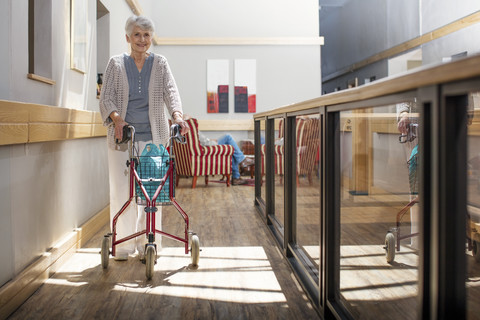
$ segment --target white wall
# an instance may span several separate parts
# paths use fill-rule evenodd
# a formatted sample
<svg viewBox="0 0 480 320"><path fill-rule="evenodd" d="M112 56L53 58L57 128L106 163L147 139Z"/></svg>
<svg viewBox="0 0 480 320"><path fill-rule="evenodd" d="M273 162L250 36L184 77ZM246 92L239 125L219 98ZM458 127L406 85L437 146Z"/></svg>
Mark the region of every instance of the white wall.
<svg viewBox="0 0 480 320"><path fill-rule="evenodd" d="M264 0L260 1L252 0L235 1L213 0L179 0L175 1L163 0L140 0L141 6L153 5L152 11L146 11L155 13L154 18L158 36L165 37L242 37L307 36L318 36L318 1L312 0Z"/></svg>
<svg viewBox="0 0 480 320"><path fill-rule="evenodd" d="M10 68L12 47L8 45L0 45L0 56L2 59L3 63L0 63L0 98L4 97L8 97L10 90ZM0 1L0 30L4 30L4 32L0 32L0 43L5 44L10 44L11 40L10 41L11 36L10 32L5 32L6 30L10 30L11 18L11 8L10 1Z"/></svg>
<svg viewBox="0 0 480 320"><path fill-rule="evenodd" d="M97 28L98 26L97 35L97 73L104 73L110 57L110 38L109 34L110 26L110 14L107 14L97 20Z"/></svg>
<svg viewBox="0 0 480 320"><path fill-rule="evenodd" d="M3 78L10 82L10 90L5 92L5 96L0 96L0 99L46 104L51 105L53 100L54 89L51 85L28 79L27 80L28 68L28 1L18 1L8 0L10 11L0 13L2 19L9 15L10 24L6 30L11 31L9 42L7 42L10 49L9 57L7 59L10 68L8 73L0 74L0 78Z"/></svg>
<svg viewBox="0 0 480 320"><path fill-rule="evenodd" d="M87 71L84 75L70 68L70 1L52 1L52 80L56 81L56 85L50 85L27 78L28 68L28 1L18 1L8 0L1 2L0 13L3 29L10 31L2 33L1 39L3 44L0 53L3 61L2 68L4 72L0 72L0 83L2 87L0 91L0 99L24 102L28 102L86 110L98 110L98 102L96 99L96 0L88 0L88 17L87 30L88 44Z"/></svg>
<svg viewBox="0 0 480 320"><path fill-rule="evenodd" d="M233 79L234 75L233 63L235 59L255 59L257 67L256 73L257 81L257 113L301 101L318 97L320 93L320 49L303 46L295 46L275 47L267 46L261 47L245 46L230 47L226 46L202 47L195 46L189 47L155 47L155 51L165 56L168 60L180 91L185 113L200 119L252 119L252 114L244 113L234 113ZM206 101L207 59L228 59L230 63L230 97L228 114L207 114Z"/></svg>
<svg viewBox="0 0 480 320"><path fill-rule="evenodd" d="M374 0L356 1L348 0L334 6L330 0L329 5L321 6L320 15L320 34L325 37L325 44L322 48L322 75L325 79L331 74L382 51L413 38L419 35L420 26L419 13L419 0L407 0L403 1L389 0ZM388 75L387 61L380 61L361 70L356 71L332 80L323 84L323 91L331 92L338 87L345 89L349 80L358 77L360 85L364 83L365 78L375 77L379 79ZM319 0L321 4L327 0Z"/></svg>
<svg viewBox="0 0 480 320"><path fill-rule="evenodd" d="M200 119L252 119L252 114L244 113L234 113L233 79L234 75L233 63L234 59L255 59L257 66L257 112L264 111L297 102L317 97L321 94L320 57L320 46L155 46L152 50L167 57L179 87L185 112ZM271 0L257 1L253 0L235 1L211 0L186 0L174 1L142 0L140 4L156 14L151 18L155 21L157 35L163 37L318 37L318 2L314 0L297 1L293 0ZM228 59L230 63L230 89L229 114L208 114L206 104L207 59Z"/></svg>
<svg viewBox="0 0 480 320"><path fill-rule="evenodd" d="M325 80L331 74L382 51L448 24L480 10L480 2L476 0L457 1L443 0L407 0L403 1L389 0L374 0L356 1L348 0L337 6L331 6L332 2L327 0L320 0L320 3L328 1L329 5L321 8L320 13L320 34L325 37L325 44L322 49L322 74ZM442 62L442 59L465 51L469 54L474 54L480 52L480 43L471 39L477 39L480 35L480 25L476 25L451 34L434 41L429 42L421 46L424 65ZM378 79L388 76L387 60L383 60L361 69L331 80L323 84L324 91L331 92L337 87L346 88L347 81L357 76L363 85L363 79L373 75Z"/></svg>
<svg viewBox="0 0 480 320"><path fill-rule="evenodd" d="M109 189L105 138L93 138L53 142L0 146L0 257L0 286L12 278L69 232L80 225L109 204ZM96 96L96 0L88 0L88 24L87 31L89 40L87 70L86 75L70 69L70 1L52 1L52 77L56 84L51 85L28 79L28 1L8 0L0 2L0 25L4 31L0 36L0 57L3 62L0 67L0 99L49 105L86 110L98 110L98 102ZM128 5L122 0L116 6L128 9Z"/></svg>

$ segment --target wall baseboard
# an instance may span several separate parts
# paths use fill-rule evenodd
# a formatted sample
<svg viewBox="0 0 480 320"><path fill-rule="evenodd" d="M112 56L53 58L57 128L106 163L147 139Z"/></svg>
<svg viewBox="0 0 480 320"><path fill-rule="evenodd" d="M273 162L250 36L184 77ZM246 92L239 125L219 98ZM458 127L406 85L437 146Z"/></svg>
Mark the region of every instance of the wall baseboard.
<svg viewBox="0 0 480 320"><path fill-rule="evenodd" d="M62 239L51 249L35 261L13 279L0 288L0 319L5 319L10 315L22 304L50 277L57 271L59 267L90 239L103 227L109 222L109 215L110 207L107 206L95 215L79 228L69 233Z"/></svg>

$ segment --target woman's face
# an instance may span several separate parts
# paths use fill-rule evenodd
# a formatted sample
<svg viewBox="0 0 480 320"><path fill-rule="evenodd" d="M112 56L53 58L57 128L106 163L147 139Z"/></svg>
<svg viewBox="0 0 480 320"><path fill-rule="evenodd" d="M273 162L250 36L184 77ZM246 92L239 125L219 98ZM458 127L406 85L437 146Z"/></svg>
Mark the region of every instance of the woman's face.
<svg viewBox="0 0 480 320"><path fill-rule="evenodd" d="M152 36L151 32L143 29L137 26L135 26L131 35L126 35L127 42L130 43L132 53L146 53L150 46L151 46Z"/></svg>

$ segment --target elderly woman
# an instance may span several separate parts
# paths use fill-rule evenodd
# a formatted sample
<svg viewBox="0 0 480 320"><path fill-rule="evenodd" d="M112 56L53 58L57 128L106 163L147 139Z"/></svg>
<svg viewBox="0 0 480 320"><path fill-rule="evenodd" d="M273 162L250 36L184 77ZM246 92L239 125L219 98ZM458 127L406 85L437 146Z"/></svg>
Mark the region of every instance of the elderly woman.
<svg viewBox="0 0 480 320"><path fill-rule="evenodd" d="M100 111L105 124L108 128L107 138L110 185L110 222L129 197L129 174L126 165L129 155L126 144L116 145L115 139L121 140L124 126L132 124L135 128L135 148L141 152L148 143L167 145L169 135L168 121L166 111L172 117L174 122L181 126L181 133L185 134L188 130L188 126L183 120L183 114L180 97L175 81L165 57L148 51L151 45L154 29L153 21L143 16L132 16L127 20L125 28L127 41L131 50L130 54L126 53L111 57L104 74L100 100ZM143 230L145 226L145 213L143 207L132 204L120 217L117 223L117 239L135 233L136 229ZM124 260L137 249L141 260L145 249L146 237L140 237L133 241L127 241L117 246L115 259ZM161 219L161 206L158 212L156 229L160 229ZM161 243L156 240L158 249Z"/></svg>

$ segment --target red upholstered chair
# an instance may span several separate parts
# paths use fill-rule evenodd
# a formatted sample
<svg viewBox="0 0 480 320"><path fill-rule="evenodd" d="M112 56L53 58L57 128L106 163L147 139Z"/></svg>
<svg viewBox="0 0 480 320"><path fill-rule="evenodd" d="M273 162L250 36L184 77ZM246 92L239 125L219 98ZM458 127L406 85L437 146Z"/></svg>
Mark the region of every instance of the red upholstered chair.
<svg viewBox="0 0 480 320"><path fill-rule="evenodd" d="M306 175L310 184L312 183L312 173L315 171L316 159L319 148L319 118L297 118L296 123L296 165L297 175L296 173L297 186L299 183L298 175ZM284 145L274 145L274 155L275 175L284 176ZM261 145L262 161L262 176L264 175L265 159L264 155L265 151L265 145ZM284 129L283 128L284 123L282 118L279 124L279 139L283 138Z"/></svg>
<svg viewBox="0 0 480 320"><path fill-rule="evenodd" d="M319 152L320 142L320 135L319 118L308 118L303 120L303 129L298 131L298 120L297 123L297 186L299 183L298 176L306 175L310 185L313 182L312 175L315 171L317 163L317 156Z"/></svg>
<svg viewBox="0 0 480 320"><path fill-rule="evenodd" d="M187 142L185 145L174 141L173 148L176 159L176 185L178 186L180 176L193 177L192 188L196 188L197 176L205 176L205 182L208 186L208 175L225 175L227 180L225 185L230 186L230 180L232 169L232 156L234 152L234 148L229 145L203 146L200 145L198 134L198 123L196 119L192 118L186 121L190 128L190 130L185 136Z"/></svg>

